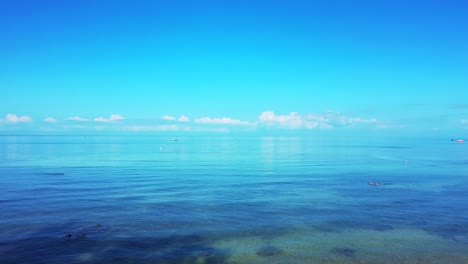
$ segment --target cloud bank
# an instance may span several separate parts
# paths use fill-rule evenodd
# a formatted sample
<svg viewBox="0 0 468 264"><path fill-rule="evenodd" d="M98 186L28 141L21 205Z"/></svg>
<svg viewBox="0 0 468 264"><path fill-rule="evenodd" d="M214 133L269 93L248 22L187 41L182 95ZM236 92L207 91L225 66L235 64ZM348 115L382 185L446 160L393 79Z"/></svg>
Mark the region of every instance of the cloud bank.
<svg viewBox="0 0 468 264"><path fill-rule="evenodd" d="M57 123L58 121L58 120L52 117L48 117L46 118L42 121L49 123Z"/></svg>
<svg viewBox="0 0 468 264"><path fill-rule="evenodd" d="M92 119L85 118L78 116L71 117L64 119L68 121L87 122L92 121L92 120L96 122L102 122L106 123L118 121L126 119L124 117L120 115L112 114L109 118L99 117L97 117L91 120Z"/></svg>
<svg viewBox="0 0 468 264"><path fill-rule="evenodd" d="M32 122L32 120L29 116L23 115L25 116L18 116L14 114L10 114L10 113L6 115L4 119L0 119L0 122L13 123L19 123Z"/></svg>
<svg viewBox="0 0 468 264"><path fill-rule="evenodd" d="M305 130L320 129L359 128L389 128L389 124L384 121L377 122L377 118L365 118L357 116L351 116L335 111L327 111L319 113L309 113L303 114L295 112L291 112L288 114L277 114L273 111L264 111L255 119L247 121L230 117L202 117L191 119L185 115L175 116L167 115L161 116L162 120L130 120L126 122L117 122L127 119L121 115L113 114L108 117L85 118L80 116L72 116L65 119L66 120L81 123L78 125L77 123L63 126L65 130L74 128L94 130L149 131L176 131L209 132L250 131L269 129ZM33 120L28 116L19 116L12 114L7 114L5 118L0 120L0 122L7 123L13 123L30 122ZM43 122L51 124L50 128L57 129L57 127L52 127L52 124L60 122L54 117L46 117ZM468 119L461 119L460 124L467 128L468 125Z"/></svg>
<svg viewBox="0 0 468 264"><path fill-rule="evenodd" d="M90 119L84 118L77 116L73 116L75 117L70 117L65 119L65 120L72 121L85 122L90 121Z"/></svg>
<svg viewBox="0 0 468 264"><path fill-rule="evenodd" d="M112 114L109 118L100 117L94 118L94 121L97 122L113 122L121 120L124 120L125 118L123 116L119 115Z"/></svg>
<svg viewBox="0 0 468 264"><path fill-rule="evenodd" d="M187 117L188 116L182 115L178 118L177 118L173 116L168 115L164 115L162 118L163 120L170 121L188 122L191 120Z"/></svg>
<svg viewBox="0 0 468 264"><path fill-rule="evenodd" d="M190 131L190 127L186 126L181 126L174 124L170 125L139 125L125 126L123 129L127 131L143 132L144 131Z"/></svg>
<svg viewBox="0 0 468 264"><path fill-rule="evenodd" d="M237 119L228 118L228 117L217 118L203 117L204 118L199 118L195 119L195 123L204 124L214 124L233 125L249 125L250 123L246 121L242 121Z"/></svg>
<svg viewBox="0 0 468 264"><path fill-rule="evenodd" d="M461 118L460 123L464 129L468 129L468 119L462 119Z"/></svg>
<svg viewBox="0 0 468 264"><path fill-rule="evenodd" d="M183 115L181 115L178 119L178 121L183 122L189 122L190 120L187 116Z"/></svg>
<svg viewBox="0 0 468 264"><path fill-rule="evenodd" d="M266 127L270 127L288 129L304 129L325 128L353 127L359 124L365 124L376 123L377 119L373 118L369 119L365 119L358 117L347 117L346 115L333 111L329 111L317 114L313 113L302 115L293 111L287 115L277 115L272 111L265 111L258 117L259 124Z"/></svg>
<svg viewBox="0 0 468 264"><path fill-rule="evenodd" d="M176 120L176 118L172 116L166 115L165 115L161 118L168 121L172 121Z"/></svg>

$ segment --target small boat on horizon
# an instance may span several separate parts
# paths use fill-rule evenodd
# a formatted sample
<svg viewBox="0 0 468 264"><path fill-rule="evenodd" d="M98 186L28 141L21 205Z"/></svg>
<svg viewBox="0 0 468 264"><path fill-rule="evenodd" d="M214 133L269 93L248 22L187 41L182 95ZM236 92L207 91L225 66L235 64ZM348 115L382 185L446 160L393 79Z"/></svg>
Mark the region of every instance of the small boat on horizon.
<svg viewBox="0 0 468 264"><path fill-rule="evenodd" d="M463 143L465 141L462 139L458 139L457 142L459 143Z"/></svg>

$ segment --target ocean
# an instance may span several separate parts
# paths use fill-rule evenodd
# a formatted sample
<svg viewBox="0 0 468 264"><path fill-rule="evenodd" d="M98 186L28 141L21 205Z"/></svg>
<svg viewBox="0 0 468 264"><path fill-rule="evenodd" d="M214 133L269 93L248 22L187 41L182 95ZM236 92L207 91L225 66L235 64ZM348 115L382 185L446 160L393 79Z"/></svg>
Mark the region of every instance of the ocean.
<svg viewBox="0 0 468 264"><path fill-rule="evenodd" d="M358 263L363 264L446 263L468 263L468 144L453 142L446 138L390 138L289 136L283 137L200 135L179 136L178 140L165 136L0 136L0 263L318 263Z"/></svg>

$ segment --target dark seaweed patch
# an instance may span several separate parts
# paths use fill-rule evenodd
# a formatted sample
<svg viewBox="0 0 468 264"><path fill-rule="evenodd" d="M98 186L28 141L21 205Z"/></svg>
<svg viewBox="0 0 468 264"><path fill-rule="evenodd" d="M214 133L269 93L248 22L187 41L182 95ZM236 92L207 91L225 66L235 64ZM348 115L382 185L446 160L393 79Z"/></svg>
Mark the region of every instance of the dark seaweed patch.
<svg viewBox="0 0 468 264"><path fill-rule="evenodd" d="M431 234L439 236L446 239L451 239L457 242L461 243L468 244L468 237L467 239L466 235L468 232L468 223L455 223L453 224L444 225L428 226L424 227L423 229L427 232Z"/></svg>
<svg viewBox="0 0 468 264"><path fill-rule="evenodd" d="M280 249L280 248L273 246L265 246L256 251L256 254L259 256L266 257L275 256L283 254L283 250Z"/></svg>
<svg viewBox="0 0 468 264"><path fill-rule="evenodd" d="M213 248L206 243L202 237L195 235L189 235L185 236L179 235L155 238L144 237L134 238L127 238L105 237L97 238L92 236L88 237L73 236L69 239L68 234L64 238L50 237L34 237L26 239L4 242L0 242L0 248L5 248L6 254L0 255L0 262L3 264L23 263L28 264L40 264L63 263L68 262L75 263L82 262L78 256L88 256L89 258L86 263L159 263L165 264L174 263L225 263L225 254Z"/></svg>
<svg viewBox="0 0 468 264"><path fill-rule="evenodd" d="M379 223L378 221L373 221L365 222L359 219L350 219L348 220L342 220L328 221L321 224L315 227L318 230L322 232L335 233L343 232L343 231L351 229L364 229L382 232L392 230L395 228L391 225L383 223Z"/></svg>
<svg viewBox="0 0 468 264"><path fill-rule="evenodd" d="M335 247L331 249L330 252L335 255L338 256L342 257L355 258L356 250L352 249L353 248L343 247Z"/></svg>
<svg viewBox="0 0 468 264"><path fill-rule="evenodd" d="M62 172L51 172L49 173L38 173L35 175L40 175L55 176L62 176L66 174Z"/></svg>

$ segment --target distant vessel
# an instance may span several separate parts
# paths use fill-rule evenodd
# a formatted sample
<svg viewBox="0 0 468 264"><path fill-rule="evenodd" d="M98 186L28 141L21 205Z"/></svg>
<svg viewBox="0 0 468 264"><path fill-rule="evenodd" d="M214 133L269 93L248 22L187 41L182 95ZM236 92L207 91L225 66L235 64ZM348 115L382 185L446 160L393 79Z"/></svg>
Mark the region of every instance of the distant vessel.
<svg viewBox="0 0 468 264"><path fill-rule="evenodd" d="M459 143L463 143L465 141L462 139L458 139L457 142Z"/></svg>
<svg viewBox="0 0 468 264"><path fill-rule="evenodd" d="M384 185L384 183L380 183L372 181L368 183L373 186L380 186Z"/></svg>

